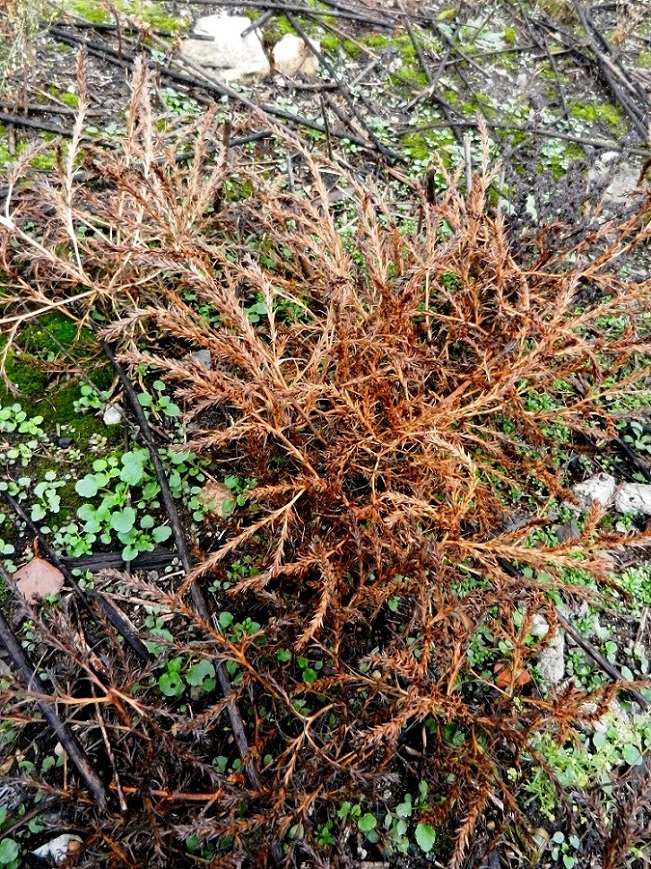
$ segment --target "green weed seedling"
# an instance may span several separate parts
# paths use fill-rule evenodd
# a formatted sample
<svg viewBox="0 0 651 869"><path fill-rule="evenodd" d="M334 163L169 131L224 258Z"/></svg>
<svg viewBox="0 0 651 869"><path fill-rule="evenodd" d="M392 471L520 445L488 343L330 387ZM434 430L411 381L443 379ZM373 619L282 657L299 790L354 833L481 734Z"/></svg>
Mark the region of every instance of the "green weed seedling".
<svg viewBox="0 0 651 869"><path fill-rule="evenodd" d="M164 671L160 676L158 680L158 686L161 693L167 697L174 698L180 697L185 692L185 686L181 671L183 664L183 659L179 656L166 662Z"/></svg>
<svg viewBox="0 0 651 869"><path fill-rule="evenodd" d="M577 864L577 857L575 856L580 846L580 840L578 836L572 834L567 838L562 831L558 831L553 834L551 841L551 853L552 859L561 861L565 869L573 869Z"/></svg>
<svg viewBox="0 0 651 869"><path fill-rule="evenodd" d="M170 87L160 88L160 94L168 109L171 113L180 117L196 117L200 115L203 110L197 101L185 94L182 94Z"/></svg>
<svg viewBox="0 0 651 869"><path fill-rule="evenodd" d="M167 643L172 643L174 638L170 631L164 627L164 620L159 614L159 607L154 607L145 619L145 626L153 637L159 638ZM162 655L165 650L165 646L153 640L147 640L145 644L149 652L154 655Z"/></svg>
<svg viewBox="0 0 651 869"><path fill-rule="evenodd" d="M32 835L37 835L44 830L44 824L38 814L27 819L27 805L21 803L10 812L6 806L0 806L0 868L5 869L16 869L23 865L23 849L17 841L10 836L11 832L18 826L25 826ZM63 765L63 757L46 756L41 765L41 773L46 772L53 767ZM19 765L28 775L35 771L35 766L28 761L23 761ZM37 793L32 800L36 806L42 800L42 794ZM5 731L1 735L5 738L11 735L9 731ZM3 835L6 831L10 835Z"/></svg>
<svg viewBox="0 0 651 869"><path fill-rule="evenodd" d="M74 485L76 493L87 500L77 511L78 518L84 523L83 530L93 543L97 538L105 545L110 545L114 534L123 546L122 557L127 561L133 560L139 552L151 550L156 543L162 543L170 537L171 533L169 526L157 523L152 513L146 512L139 517L137 510L157 509L160 505L156 499L160 489L150 464L149 454L146 449L136 447L119 457L111 456L107 459L98 459L93 464L93 473L87 474ZM97 506L90 501L101 496L101 501ZM134 498L134 490L138 491L139 497Z"/></svg>
<svg viewBox="0 0 651 869"><path fill-rule="evenodd" d="M195 700L213 691L216 685L216 672L213 663L204 658L188 667L188 662L183 657L177 656L167 661L164 666L164 670L158 678L158 687L162 694L171 698L177 698L183 695L189 686L191 698Z"/></svg>
<svg viewBox="0 0 651 869"><path fill-rule="evenodd" d="M187 683L191 688L191 694L194 700L203 694L207 694L213 691L216 685L216 673L214 665L210 660L202 659L191 666L185 677Z"/></svg>
<svg viewBox="0 0 651 869"><path fill-rule="evenodd" d="M381 823L375 813L368 811L364 812L361 803L344 802L336 814L340 820L350 820L370 843L378 843L381 839L389 857L398 854L407 854L411 843L409 832L412 816L425 810L427 806L428 787L426 781L420 781L416 798L407 792L402 802L398 804L393 812L387 810ZM424 822L419 822L413 829L413 838L423 853L428 853L433 849L437 833L432 826ZM327 827L327 832L330 833L331 827Z"/></svg>
<svg viewBox="0 0 651 869"><path fill-rule="evenodd" d="M44 518L48 513L55 514L59 514L61 507L61 496L58 491L62 487L66 485L65 480L57 480L57 476L55 471L52 470L45 472L44 479L35 486L33 490L33 496L38 500L32 504L31 515L32 522L37 522Z"/></svg>
<svg viewBox="0 0 651 869"><path fill-rule="evenodd" d="M100 390L89 384L82 384L80 387L80 397L73 402L73 407L76 413L84 412L88 410L102 410L105 406L110 396L110 392Z"/></svg>
<svg viewBox="0 0 651 869"><path fill-rule="evenodd" d="M361 803L353 804L351 802L345 801L341 806L337 814L340 820L349 819L365 837L370 843L377 843L379 840L379 836L376 830L378 823L376 816L370 812L363 812Z"/></svg>
<svg viewBox="0 0 651 869"><path fill-rule="evenodd" d="M225 500L222 506L222 512L226 515L234 510L236 506L242 507L246 505L248 498L248 492L255 488L257 482L255 478L246 478L243 480L234 475L227 475L224 480L224 485L233 493L233 500Z"/></svg>
<svg viewBox="0 0 651 869"><path fill-rule="evenodd" d="M418 788L418 792L415 798L408 792L402 802L395 806L394 812L387 811L383 821L384 832L384 843L389 857L398 854L407 855L410 844L409 832L410 820L415 813L422 811L427 808L427 801L428 787L426 781L420 780ZM421 822L416 825L414 832L415 841L424 853L429 853L433 848L436 836L435 830L428 824Z"/></svg>
<svg viewBox="0 0 651 869"><path fill-rule="evenodd" d="M142 392L138 394L138 400L141 405L148 412L153 412L169 418L175 418L180 417L181 411L178 405L171 401L170 397L166 393L166 386L161 380L155 380L152 384L153 393L147 392Z"/></svg>
<svg viewBox="0 0 651 869"><path fill-rule="evenodd" d="M624 434L623 440L637 452L651 454L651 437L642 424L636 420L632 420L627 424L631 431L631 434Z"/></svg>

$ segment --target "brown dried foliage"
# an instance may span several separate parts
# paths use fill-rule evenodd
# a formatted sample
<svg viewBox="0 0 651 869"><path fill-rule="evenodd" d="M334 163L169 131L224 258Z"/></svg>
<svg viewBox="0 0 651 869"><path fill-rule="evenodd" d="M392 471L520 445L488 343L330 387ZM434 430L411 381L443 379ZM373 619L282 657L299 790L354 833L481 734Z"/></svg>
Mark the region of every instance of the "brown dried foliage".
<svg viewBox="0 0 651 869"><path fill-rule="evenodd" d="M148 591L203 637L191 647L194 655L223 657L240 665L237 695L250 723L255 756L273 755L250 814L237 817L231 781L210 810L176 825L178 833L208 836L237 831L236 844L263 818L275 836L300 821L305 825L303 853L313 853L315 825L345 799L366 798L381 805L388 782L396 791L423 777L436 797L424 817L435 825L454 823L459 831L452 865L461 865L469 839L492 794L513 812L516 802L503 776L505 765L518 764L532 733L553 727L562 739L578 722L597 719L612 696L611 688L594 693L589 713L585 695L570 686L550 697L520 675L535 663L537 648L525 642L533 614L542 613L554 625L549 589L563 587L562 571L578 566L604 580L609 566L600 553L619 542L601 535L594 510L580 539L548 547L530 545L530 530L540 524L552 498L568 496L557 454L564 448L584 449L612 438L617 398L647 387L649 280L620 277L621 256L648 241L650 200L644 193L623 219L599 223L579 238L559 226L542 231L527 263L513 259L503 216L490 206L491 173L486 148L468 196L441 166L447 188L435 206L412 184L402 216L377 185L314 155L280 129L276 134L305 172L302 195L289 195L244 166L228 169L226 155L204 168L209 116L194 142L196 157L189 165L154 159L160 151L142 69L135 80L126 153L96 159L102 189L66 187L42 189L17 193L3 239L3 267L32 313L56 303L83 319L91 301L113 320L105 334L122 342L128 360L151 364L174 386L184 407L191 447L227 472L258 481L251 498L258 510L239 509L228 521L228 537L217 545L206 528L197 543L206 555L193 574L205 587L232 576L233 563L248 555L256 569L213 600L216 608L256 619L260 632L234 640L199 623L183 600L186 589ZM511 648L509 685L474 670L469 654L474 635L485 624ZM211 733L223 707L207 706L175 731ZM345 206L351 234L343 231L342 206L330 206L325 172L353 191ZM211 370L183 356L201 347L211 351ZM323 663L310 683L295 657ZM508 514L517 508L529 515L523 526L508 531ZM466 736L462 747L444 739L450 723ZM61 219L42 222L44 197ZM253 323L246 309L263 301L265 312ZM20 229L26 218L38 225L35 238ZM613 332L603 323L625 317L626 327ZM293 664L278 661L280 649L292 649ZM19 310L6 323L21 323L28 315ZM516 608L524 615L521 629L512 620ZM80 238L73 231L82 225L93 229ZM206 309L220 316L209 326ZM136 348L146 334L148 350Z"/></svg>

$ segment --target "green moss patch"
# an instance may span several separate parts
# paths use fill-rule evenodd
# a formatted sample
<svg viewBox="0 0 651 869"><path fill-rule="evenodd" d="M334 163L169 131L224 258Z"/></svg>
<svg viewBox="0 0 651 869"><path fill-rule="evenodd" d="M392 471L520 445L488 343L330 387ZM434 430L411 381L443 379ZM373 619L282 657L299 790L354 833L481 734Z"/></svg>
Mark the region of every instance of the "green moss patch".
<svg viewBox="0 0 651 869"><path fill-rule="evenodd" d="M111 18L103 5L95 0L66 0L63 6L64 10L71 12L93 23L101 24L110 22Z"/></svg>
<svg viewBox="0 0 651 869"><path fill-rule="evenodd" d="M622 123L622 118L620 112L614 105L606 103L591 103L579 102L570 110L570 114L574 117L580 119L593 122L601 122L606 125L614 132L619 131Z"/></svg>
<svg viewBox="0 0 651 869"><path fill-rule="evenodd" d="M23 350L41 359L48 360L59 358L62 354L60 344L75 358L84 358L92 348L97 346L96 340L92 332L85 327L80 329L72 319L57 311L53 311L32 322L23 329L19 336L18 343Z"/></svg>
<svg viewBox="0 0 651 869"><path fill-rule="evenodd" d="M54 86L51 86L47 88L48 93L66 105L72 108L78 108L79 99L77 94L67 91L62 91L58 88Z"/></svg>
<svg viewBox="0 0 651 869"><path fill-rule="evenodd" d="M361 41L365 43L370 49L381 49L386 47L389 45L390 41L387 36L379 34L370 34L361 38Z"/></svg>

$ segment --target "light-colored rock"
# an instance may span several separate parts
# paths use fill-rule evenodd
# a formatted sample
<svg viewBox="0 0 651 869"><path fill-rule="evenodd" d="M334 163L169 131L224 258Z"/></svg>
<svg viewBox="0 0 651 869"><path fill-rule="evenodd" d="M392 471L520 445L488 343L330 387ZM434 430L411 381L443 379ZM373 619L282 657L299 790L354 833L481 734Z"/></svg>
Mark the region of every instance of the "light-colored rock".
<svg viewBox="0 0 651 869"><path fill-rule="evenodd" d="M531 635L535 637L543 637L548 633L549 629L548 623L541 614L536 614L532 617L530 631Z"/></svg>
<svg viewBox="0 0 651 869"><path fill-rule="evenodd" d="M318 69L318 59L303 39L292 34L287 34L274 46L273 55L275 70L282 75L289 78L293 78L300 74L307 76L314 76ZM320 43L315 40L309 40L315 49L320 53Z"/></svg>
<svg viewBox="0 0 651 869"><path fill-rule="evenodd" d="M197 20L194 30L195 36L210 37L210 39L199 39L187 38L182 45L182 53L198 65L216 73L222 79L231 81L250 76L264 77L270 73L270 66L259 36L256 31L252 31L243 38L240 34L252 24L246 16L210 15Z"/></svg>
<svg viewBox="0 0 651 869"><path fill-rule="evenodd" d="M559 683L563 680L565 672L565 661L564 657L565 647L565 637L563 631L558 627L554 633L548 644L542 648L539 654L539 665L543 678L551 685L555 685Z"/></svg>
<svg viewBox="0 0 651 869"><path fill-rule="evenodd" d="M604 196L606 201L614 205L625 203L629 197L636 189L640 174L642 161L629 158L618 166L615 171L613 177L605 191ZM621 160L621 155L617 152L606 152L595 161L590 172L590 178L592 182L598 182L600 178L612 171L612 164Z"/></svg>
<svg viewBox="0 0 651 869"><path fill-rule="evenodd" d="M573 487L572 492L576 497L582 509L587 510L592 504L596 502L605 507L609 504L615 495L616 483L615 478L608 474L604 473L600 473Z"/></svg>
<svg viewBox="0 0 651 869"><path fill-rule="evenodd" d="M31 852L39 860L46 861L52 866L57 866L63 864L71 857L78 852L82 841L80 837L72 834L62 834Z"/></svg>
<svg viewBox="0 0 651 869"><path fill-rule="evenodd" d="M602 718L594 722L592 726L595 732L607 732L608 728L614 726L620 730L630 724L630 719L628 714L615 697L609 705L608 710ZM596 711L596 704L594 704L594 710L587 711Z"/></svg>
<svg viewBox="0 0 651 869"><path fill-rule="evenodd" d="M615 509L621 513L633 513L645 515L651 515L651 484L625 483L618 490L615 499Z"/></svg>
<svg viewBox="0 0 651 869"><path fill-rule="evenodd" d="M123 410L118 404L114 404L107 405L103 415L104 424L108 426L116 425L122 422L123 418Z"/></svg>

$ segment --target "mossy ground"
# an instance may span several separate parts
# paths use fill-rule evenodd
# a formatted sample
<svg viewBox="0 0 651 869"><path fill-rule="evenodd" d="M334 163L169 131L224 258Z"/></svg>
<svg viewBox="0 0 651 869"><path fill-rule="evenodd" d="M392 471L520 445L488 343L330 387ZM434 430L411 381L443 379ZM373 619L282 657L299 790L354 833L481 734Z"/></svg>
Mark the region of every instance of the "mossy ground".
<svg viewBox="0 0 651 869"><path fill-rule="evenodd" d="M79 398L81 384L89 380L100 390L108 390L114 376L109 363L101 358L100 348L90 330L84 328L80 330L72 320L57 312L52 312L29 324L19 335L7 356L6 373L9 383L0 380L0 405L20 401L31 416L38 415L43 417L42 427L49 433L57 433L83 445L94 434L106 435L108 430L100 418L91 413L84 413L75 409L75 403ZM52 373L52 369L60 366L52 363L69 362L69 374ZM76 370L75 363L85 370L86 376L82 378ZM67 349L69 356L62 352L61 346Z"/></svg>
<svg viewBox="0 0 651 869"><path fill-rule="evenodd" d="M150 0L115 0L115 7L121 12L136 19L157 30L174 32L184 29L188 26L180 16L169 15L161 9L161 5ZM63 8L93 23L110 23L112 18L105 4L99 0L65 0Z"/></svg>
<svg viewBox="0 0 651 869"><path fill-rule="evenodd" d="M608 132L617 137L623 135L624 131L622 115L618 108L612 104L595 102L590 103L581 101L576 103L570 110L570 115L575 118L582 120L593 122L599 122L606 128Z"/></svg>

